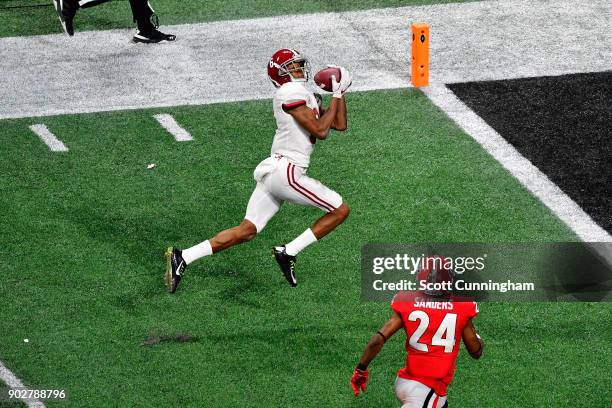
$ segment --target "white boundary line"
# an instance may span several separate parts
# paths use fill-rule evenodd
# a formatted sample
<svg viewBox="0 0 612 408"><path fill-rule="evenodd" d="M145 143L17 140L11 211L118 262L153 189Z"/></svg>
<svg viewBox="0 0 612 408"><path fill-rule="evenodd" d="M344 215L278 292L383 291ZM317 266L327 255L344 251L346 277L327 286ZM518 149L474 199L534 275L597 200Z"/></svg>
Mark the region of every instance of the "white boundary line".
<svg viewBox="0 0 612 408"><path fill-rule="evenodd" d="M431 82L444 83L545 76L610 70L612 62L612 32L609 28L612 3L608 0L589 0L576 7L576 0L493 0L330 13L300 14L171 26L164 26L168 31L176 33L180 41L158 47L139 47L129 44L130 30L85 31L70 39L64 34L0 38L0 101L0 119L204 104L271 98L274 90L264 68L274 50L291 45L309 56L313 69L332 63L341 63L354 73L352 90L384 89L405 87L408 81L410 22L427 21L431 28ZM220 69L220 65L237 67L229 83L227 69ZM88 75L71 75L67 72L88 72ZM69 70L48 69L69 66ZM246 68L244 61L253 61Z"/></svg>
<svg viewBox="0 0 612 408"><path fill-rule="evenodd" d="M455 95L452 91L442 84L434 84L422 89L429 99L442 110L462 129L475 140L508 171L528 190L543 203L581 239L586 242L612 242L612 236L596 223L592 219L581 207L568 196L542 172L521 154L497 132L460 100Z"/></svg>
<svg viewBox="0 0 612 408"><path fill-rule="evenodd" d="M12 389L24 389L26 388L22 382L7 368L3 364L0 360L0 379L8 385ZM33 408L45 408L45 404L37 399L20 398L28 407Z"/></svg>
<svg viewBox="0 0 612 408"><path fill-rule="evenodd" d="M194 140L190 133L180 126L173 117L169 114L157 114L152 116L158 121L160 125L173 135L176 141L181 142Z"/></svg>
<svg viewBox="0 0 612 408"><path fill-rule="evenodd" d="M36 134L49 148L51 151L58 152L65 152L69 149L43 124L36 124L29 126L30 130Z"/></svg>

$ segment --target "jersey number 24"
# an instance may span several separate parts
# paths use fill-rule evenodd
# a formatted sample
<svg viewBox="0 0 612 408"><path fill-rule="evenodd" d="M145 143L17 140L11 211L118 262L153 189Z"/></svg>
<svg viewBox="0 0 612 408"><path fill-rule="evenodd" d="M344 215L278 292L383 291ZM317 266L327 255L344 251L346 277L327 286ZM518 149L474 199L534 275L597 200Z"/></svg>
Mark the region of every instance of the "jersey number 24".
<svg viewBox="0 0 612 408"><path fill-rule="evenodd" d="M457 315L452 313L447 313L437 329L431 340L431 346L444 346L444 353L452 353L455 343L455 334ZM408 321L419 321L419 325L412 335L409 340L409 344L412 348L424 352L428 352L428 345L419 341L428 328L430 322L428 314L421 310L415 310L410 313L408 317Z"/></svg>

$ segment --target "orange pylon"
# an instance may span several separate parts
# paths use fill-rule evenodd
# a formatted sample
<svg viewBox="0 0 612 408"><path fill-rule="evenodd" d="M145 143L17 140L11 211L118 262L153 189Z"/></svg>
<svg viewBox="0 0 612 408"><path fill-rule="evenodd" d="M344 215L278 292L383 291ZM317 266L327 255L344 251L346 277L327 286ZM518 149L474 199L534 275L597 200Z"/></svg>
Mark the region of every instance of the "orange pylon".
<svg viewBox="0 0 612 408"><path fill-rule="evenodd" d="M428 86L429 82L429 27L427 23L412 23L412 46L411 69L411 81L414 87L421 87Z"/></svg>

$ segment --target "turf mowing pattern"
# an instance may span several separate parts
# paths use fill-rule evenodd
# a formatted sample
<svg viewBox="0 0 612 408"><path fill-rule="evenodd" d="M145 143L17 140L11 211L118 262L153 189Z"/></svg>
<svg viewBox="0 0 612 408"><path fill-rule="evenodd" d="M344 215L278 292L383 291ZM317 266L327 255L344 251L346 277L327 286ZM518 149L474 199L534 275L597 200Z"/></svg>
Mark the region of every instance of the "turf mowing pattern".
<svg viewBox="0 0 612 408"><path fill-rule="evenodd" d="M48 406L368 407L397 406L392 388L396 370L403 364L405 335L398 332L371 366L371 379L365 396L354 398L347 383L363 346L389 315L390 307L381 303L360 303L360 249L366 242L460 241L575 241L575 236L417 90L397 90L349 94L349 129L317 144L309 173L338 191L353 209L348 221L336 231L298 256L298 288L289 288L269 253L271 246L292 239L321 214L318 210L286 205L254 241L190 265L176 295L169 295L163 285L164 249L173 243L186 248L241 220L253 186L252 170L268 153L275 125L269 101L1 121L0 155L4 176L0 189L1 250L0 317L0 359L29 386L66 389L70 400ZM611 399L593 380L594 373L606 373L611 359L610 304L483 303L476 323L488 347L482 360L475 362L462 350L449 398L452 406L606 406ZM26 127L43 121L71 150L65 153L52 153ZM151 116L169 112L194 138L193 142L177 143ZM167 339L154 345L141 345L155 336ZM191 336L190 341L172 341L172 337ZM156 170L147 170L148 163L157 163Z"/></svg>
<svg viewBox="0 0 612 408"><path fill-rule="evenodd" d="M612 234L612 144L610 140L612 129L612 71L605 72L522 79L451 84L449 88L473 110L585 210L603 228Z"/></svg>
<svg viewBox="0 0 612 408"><path fill-rule="evenodd" d="M159 16L162 27L172 24L181 24L295 14L322 12L336 12L388 7L469 2L475 0L338 0L334 1L324 0L305 1L295 0L250 0L247 5L241 0L214 0L203 2L199 0L158 0L150 3ZM0 19L3 23L0 27L0 37L57 33L63 32L51 0L0 0ZM116 0L95 7L79 10L75 18L75 32L84 31L135 27L133 21L128 0Z"/></svg>

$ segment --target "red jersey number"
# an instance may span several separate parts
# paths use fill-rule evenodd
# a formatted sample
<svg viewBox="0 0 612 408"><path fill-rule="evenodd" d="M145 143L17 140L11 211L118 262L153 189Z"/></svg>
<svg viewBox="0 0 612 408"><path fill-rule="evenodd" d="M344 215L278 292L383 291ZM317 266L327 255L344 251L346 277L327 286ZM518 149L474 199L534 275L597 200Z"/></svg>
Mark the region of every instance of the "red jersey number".
<svg viewBox="0 0 612 408"><path fill-rule="evenodd" d="M457 314L451 313L447 313L435 332L431 339L431 346L444 346L444 353L452 353L455 345L455 332L457 320ZM408 317L408 321L419 321L419 325L409 339L409 345L416 350L423 352L429 352L428 344L419 342L424 333L428 330L430 321L429 317L426 312L419 310L415 310L410 313Z"/></svg>

